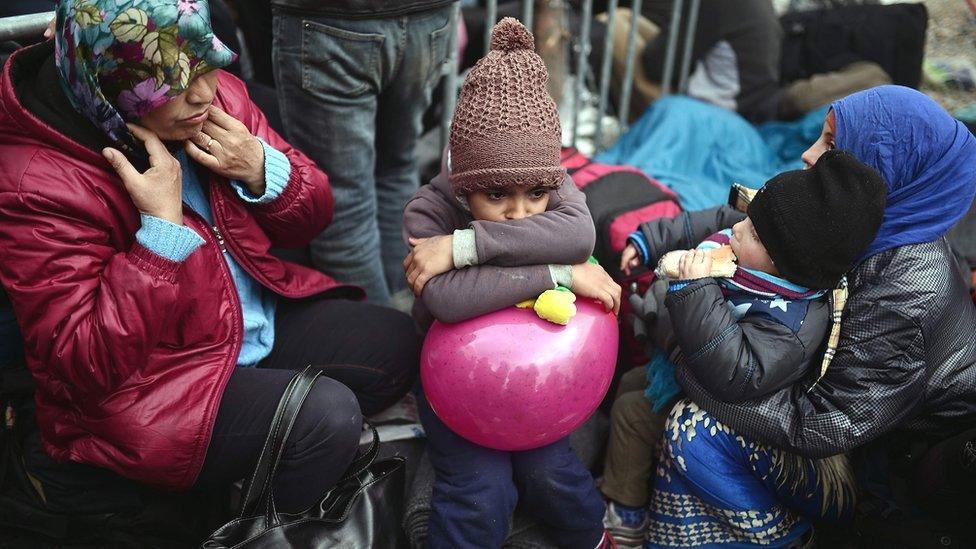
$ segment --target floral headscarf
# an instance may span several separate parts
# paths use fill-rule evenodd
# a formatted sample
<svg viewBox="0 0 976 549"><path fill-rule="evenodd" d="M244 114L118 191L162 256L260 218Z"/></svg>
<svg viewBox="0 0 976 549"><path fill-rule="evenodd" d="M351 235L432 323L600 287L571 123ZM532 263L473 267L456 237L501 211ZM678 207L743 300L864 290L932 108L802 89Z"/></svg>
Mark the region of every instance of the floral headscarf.
<svg viewBox="0 0 976 549"><path fill-rule="evenodd" d="M124 149L132 150L135 142L125 125L125 121L135 121L184 91L195 76L230 64L237 56L212 33L208 0L60 0L57 9L57 29L55 37L55 59L67 96L75 108L104 132L111 140Z"/></svg>

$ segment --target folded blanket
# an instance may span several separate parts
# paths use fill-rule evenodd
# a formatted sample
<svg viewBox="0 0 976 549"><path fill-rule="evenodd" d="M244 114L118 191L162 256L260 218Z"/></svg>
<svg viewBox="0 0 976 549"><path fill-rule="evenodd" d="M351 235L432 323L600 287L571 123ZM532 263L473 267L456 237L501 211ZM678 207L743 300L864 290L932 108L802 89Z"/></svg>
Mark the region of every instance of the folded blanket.
<svg viewBox="0 0 976 549"><path fill-rule="evenodd" d="M655 102L612 147L596 156L595 160L603 163L635 166L678 193L681 204L687 210L705 209L726 202L731 183L741 183L749 187L757 188L774 175L783 171L801 168L800 154L819 137L826 113L826 107L812 111L799 120L792 122L772 122L756 127L734 112L683 96L668 96Z"/></svg>

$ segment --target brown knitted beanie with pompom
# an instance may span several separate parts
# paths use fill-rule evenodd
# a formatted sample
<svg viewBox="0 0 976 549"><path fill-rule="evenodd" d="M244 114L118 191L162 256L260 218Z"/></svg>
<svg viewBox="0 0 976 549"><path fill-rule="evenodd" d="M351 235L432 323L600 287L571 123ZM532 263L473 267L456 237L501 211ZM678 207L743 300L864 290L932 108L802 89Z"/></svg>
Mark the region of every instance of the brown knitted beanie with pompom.
<svg viewBox="0 0 976 549"><path fill-rule="evenodd" d="M502 190L514 186L559 188L566 173L560 165L560 144L561 132L557 109L547 90L548 75L542 60L535 52L533 35L516 19L508 17L499 22L492 31L491 49L486 56L479 60L467 76L462 87L450 133L450 179L455 195L464 196L474 191Z"/></svg>

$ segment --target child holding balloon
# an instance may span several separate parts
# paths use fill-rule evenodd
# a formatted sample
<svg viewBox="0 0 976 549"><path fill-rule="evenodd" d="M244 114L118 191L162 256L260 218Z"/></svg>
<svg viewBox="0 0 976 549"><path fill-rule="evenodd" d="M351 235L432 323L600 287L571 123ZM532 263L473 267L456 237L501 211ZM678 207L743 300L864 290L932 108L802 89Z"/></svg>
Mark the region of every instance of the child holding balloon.
<svg viewBox="0 0 976 549"><path fill-rule="evenodd" d="M546 90L547 73L528 30L515 20L507 17L493 29L490 53L477 63L465 80L451 129L450 146L440 175L416 193L404 212L404 235L412 250L404 262L407 279L417 297L413 314L423 328L435 320L455 322L512 306L561 285L581 297L599 299L607 310L619 310L620 288L600 266L586 262L595 243L594 228L583 196L560 166L560 129L555 105ZM450 431L421 398L421 419L428 437L428 453L436 473L426 545L431 548L501 547L508 533L509 522L517 501L543 525L560 547L587 549L613 546L601 523L605 506L591 476L570 449L566 438L533 451L505 452L479 446Z"/></svg>

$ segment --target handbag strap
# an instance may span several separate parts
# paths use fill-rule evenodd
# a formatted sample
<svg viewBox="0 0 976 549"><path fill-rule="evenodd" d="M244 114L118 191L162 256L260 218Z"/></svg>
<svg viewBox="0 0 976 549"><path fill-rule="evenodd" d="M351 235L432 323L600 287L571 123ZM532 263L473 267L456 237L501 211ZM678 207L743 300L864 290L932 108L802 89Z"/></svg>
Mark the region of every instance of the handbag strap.
<svg viewBox="0 0 976 549"><path fill-rule="evenodd" d="M254 516L263 503L271 519L276 516L273 506L273 500L271 488L286 441L301 408L317 377L321 374L321 370L309 365L295 375L286 388L279 402L275 415L272 420L268 435L254 471L246 483L242 493L239 517L244 518Z"/></svg>
<svg viewBox="0 0 976 549"><path fill-rule="evenodd" d="M372 438L369 448L360 455L350 464L345 473L339 482L352 478L357 476L367 469L373 462L378 454L380 445L380 440L379 435L375 427L364 421L365 426L371 430Z"/></svg>

